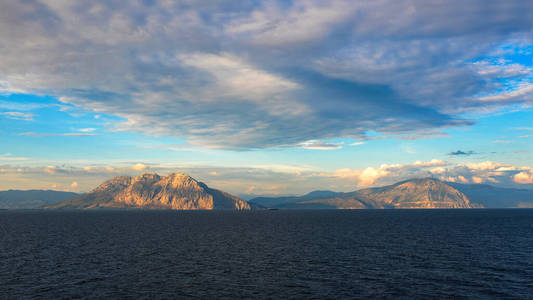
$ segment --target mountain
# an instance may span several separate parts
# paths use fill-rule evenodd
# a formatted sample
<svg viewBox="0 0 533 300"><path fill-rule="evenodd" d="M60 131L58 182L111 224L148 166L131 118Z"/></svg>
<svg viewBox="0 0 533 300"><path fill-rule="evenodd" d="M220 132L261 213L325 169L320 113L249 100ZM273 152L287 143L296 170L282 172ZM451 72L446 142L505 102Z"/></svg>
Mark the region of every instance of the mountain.
<svg viewBox="0 0 533 300"><path fill-rule="evenodd" d="M100 208L137 209L162 209L185 210L210 210L214 209L235 210L249 210L250 206L246 201L219 190L213 189L185 174L174 173L165 177L154 174L145 174L136 177L122 176L115 177L105 182L90 192L48 207L48 209L96 209Z"/></svg>
<svg viewBox="0 0 533 300"><path fill-rule="evenodd" d="M302 196L295 196L273 197L257 197L248 201L251 203L257 204L264 207L285 207L288 205L293 204L304 201L308 201L317 199L330 198L339 193L334 192L330 191L314 191Z"/></svg>
<svg viewBox="0 0 533 300"><path fill-rule="evenodd" d="M483 207L476 203L472 203L466 195L452 186L436 179L428 178L422 179L415 179L399 182L392 185L376 188L364 189L347 193L338 193L327 191L323 191L313 192L300 197L256 198L249 201L252 203L257 203L263 206L279 208L319 209L323 208L336 209L366 209L371 208L375 209L392 208L466 208Z"/></svg>
<svg viewBox="0 0 533 300"><path fill-rule="evenodd" d="M6 191L0 191L0 209L35 209L43 206L55 204L78 195L75 193L58 191L48 190L10 190Z"/></svg>
<svg viewBox="0 0 533 300"><path fill-rule="evenodd" d="M505 208L520 207L524 208L526 207L533 208L533 190L510 188L502 188L484 184L464 184L448 182L446 183L464 193L472 202L477 203L487 208Z"/></svg>

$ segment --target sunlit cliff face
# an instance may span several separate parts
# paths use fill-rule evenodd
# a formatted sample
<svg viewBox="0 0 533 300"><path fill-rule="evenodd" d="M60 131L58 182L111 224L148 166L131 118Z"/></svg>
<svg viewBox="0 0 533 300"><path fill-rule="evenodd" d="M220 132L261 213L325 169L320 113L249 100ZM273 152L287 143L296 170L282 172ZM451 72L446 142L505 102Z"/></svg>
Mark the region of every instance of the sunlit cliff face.
<svg viewBox="0 0 533 300"><path fill-rule="evenodd" d="M77 198L59 204L54 208L80 208L84 209L103 208L131 208L154 209L195 210L230 209L242 210L250 208L249 204L238 198L220 191L209 188L204 184L197 181L188 175L174 173L164 177L154 174L145 174L135 177L119 176L105 182L90 192Z"/></svg>

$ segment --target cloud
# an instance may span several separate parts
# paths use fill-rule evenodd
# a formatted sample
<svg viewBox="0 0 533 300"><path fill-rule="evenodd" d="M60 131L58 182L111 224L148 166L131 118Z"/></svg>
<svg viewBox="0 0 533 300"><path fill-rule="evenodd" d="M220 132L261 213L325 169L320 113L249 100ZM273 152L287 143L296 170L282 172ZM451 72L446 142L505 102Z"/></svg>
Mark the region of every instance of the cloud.
<svg viewBox="0 0 533 300"><path fill-rule="evenodd" d="M491 142L495 143L504 144L508 144L512 142L510 140L500 139L496 139L498 140L494 140Z"/></svg>
<svg viewBox="0 0 533 300"><path fill-rule="evenodd" d="M333 31L335 26L346 21L356 10L358 5L344 1L332 1L325 5L318 2L304 1L298 1L293 3L288 9L274 4L269 3L245 16L234 20L225 26L225 31L231 35L240 36L244 38L251 39L254 44L273 46L285 46L288 44L299 44L303 42L308 42L322 38L329 33Z"/></svg>
<svg viewBox="0 0 533 300"><path fill-rule="evenodd" d="M203 53L182 54L178 57L183 65L193 67L208 74L212 81L195 94L201 94L200 101L213 100L229 97L230 98L239 98L243 100L262 101L274 100L277 95L299 88L298 84L277 75L272 74L264 70L259 69L243 59L227 53L218 54Z"/></svg>
<svg viewBox="0 0 533 300"><path fill-rule="evenodd" d="M0 154L0 161L25 161L30 159L26 157L16 157L11 155L13 154L10 153Z"/></svg>
<svg viewBox="0 0 533 300"><path fill-rule="evenodd" d="M472 183L477 184L481 184L483 182L483 178L475 176L473 176L472 179Z"/></svg>
<svg viewBox="0 0 533 300"><path fill-rule="evenodd" d="M327 143L320 141L313 140L311 141L304 142L299 144L300 148L306 149L319 150L330 150L341 149L343 144L342 142L340 143Z"/></svg>
<svg viewBox="0 0 533 300"><path fill-rule="evenodd" d="M427 161L419 161L409 164L392 164L394 165L383 164L379 168L371 167L363 169L350 169L348 168L340 169L330 173L320 173L320 176L337 178L350 181L359 187L377 186L387 184L391 184L401 180L410 178L433 177L446 181L464 183L498 183L507 186L516 186L516 184L531 184L529 175L533 174L533 168L527 167L519 167L507 164L489 161L474 163L455 164L437 159Z"/></svg>
<svg viewBox="0 0 533 300"><path fill-rule="evenodd" d="M436 159L424 162L422 161L417 161L411 164L392 164L394 165L383 164L378 168L370 167L360 170L354 170L347 168L337 170L332 173L322 173L322 176L330 176L345 179L350 179L356 182L357 186L362 187L370 186L386 178L386 182L392 182L401 178L410 177L426 177L431 175L432 173L426 169L431 168L440 167L448 165L448 163L444 161Z"/></svg>
<svg viewBox="0 0 533 300"><path fill-rule="evenodd" d="M36 115L32 113L20 112L2 112L0 115L4 116L6 118L16 120L33 121L35 116Z"/></svg>
<svg viewBox="0 0 533 300"><path fill-rule="evenodd" d="M513 128L516 130L522 130L529 131L533 131L533 127L519 127L517 128Z"/></svg>
<svg viewBox="0 0 533 300"><path fill-rule="evenodd" d="M310 140L325 141L337 138L366 139L369 131L406 139L443 136L442 129L473 124L474 120L462 120L463 112L484 111L513 104L530 105L533 98L530 67L514 61L495 59L501 56L525 55L520 47L531 42L531 1L449 1L433 4L422 1L328 1L300 0L236 3L231 1L191 2L148 1L117 3L108 1L72 2L43 0L39 1L3 1L0 5L0 66L0 90L6 93L31 93L57 96L64 104L72 104L100 115L114 115L123 120L113 125L111 130L143 132L151 135L185 138L189 144L209 148L242 149L297 146ZM1 108L11 113L20 109ZM8 115L29 120L33 117Z"/></svg>
<svg viewBox="0 0 533 300"><path fill-rule="evenodd" d="M143 171L147 169L148 167L147 165L140 163L133 165L131 168L136 171Z"/></svg>
<svg viewBox="0 0 533 300"><path fill-rule="evenodd" d="M82 132L78 132L58 133L45 133L29 132L25 132L20 134L22 136L41 137L60 136L95 136L98 135L94 133Z"/></svg>
<svg viewBox="0 0 533 300"><path fill-rule="evenodd" d="M522 184L533 184L533 170L530 169L530 170L520 172L520 173L514 175L513 178L515 182Z"/></svg>
<svg viewBox="0 0 533 300"><path fill-rule="evenodd" d="M447 154L449 156L468 156L478 154L478 153L471 150L467 151L457 150L458 151L454 151Z"/></svg>
<svg viewBox="0 0 533 300"><path fill-rule="evenodd" d="M481 101L485 101L498 102L507 101L514 102L513 100L519 99L523 99L525 97L530 97L533 93L533 84L529 83L523 83L512 89L502 92L496 93L493 95L485 96L478 99Z"/></svg>
<svg viewBox="0 0 533 300"><path fill-rule="evenodd" d="M372 185L374 183L380 178L386 176L390 174L386 167L382 167L378 168L369 167L362 170L354 170L347 168L337 170L331 174L331 176L340 178L345 179L352 179L357 181L357 186L363 187Z"/></svg>
<svg viewBox="0 0 533 300"><path fill-rule="evenodd" d="M43 171L48 174L53 175L57 173L57 168L54 166L48 166L44 168L43 167Z"/></svg>
<svg viewBox="0 0 533 300"><path fill-rule="evenodd" d="M80 128L82 129L78 129L78 131L83 132L92 132L96 130L95 128Z"/></svg>

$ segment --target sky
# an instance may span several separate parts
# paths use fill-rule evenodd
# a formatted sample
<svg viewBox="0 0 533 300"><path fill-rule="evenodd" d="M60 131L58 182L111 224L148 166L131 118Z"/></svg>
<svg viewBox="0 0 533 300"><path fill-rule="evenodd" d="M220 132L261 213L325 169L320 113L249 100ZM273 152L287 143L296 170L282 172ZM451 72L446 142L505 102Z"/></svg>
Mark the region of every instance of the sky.
<svg viewBox="0 0 533 300"><path fill-rule="evenodd" d="M302 194L314 190L350 191L420 177L432 177L454 182L491 184L504 187L533 188L533 2L518 0L498 1L476 0L423 1L364 0L354 1L108 1L29 0L0 2L0 189L52 189L86 193L103 181L117 175L185 173L209 185L235 194L272 195Z"/></svg>

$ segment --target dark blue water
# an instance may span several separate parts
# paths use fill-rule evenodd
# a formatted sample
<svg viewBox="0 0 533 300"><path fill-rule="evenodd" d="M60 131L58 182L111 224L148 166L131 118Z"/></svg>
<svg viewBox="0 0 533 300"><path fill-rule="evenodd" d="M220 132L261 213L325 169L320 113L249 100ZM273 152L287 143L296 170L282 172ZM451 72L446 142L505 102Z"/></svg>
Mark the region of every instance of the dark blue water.
<svg viewBox="0 0 533 300"><path fill-rule="evenodd" d="M0 298L34 297L39 298L197 298L212 299L259 298L263 299L312 298L464 298L533 298L533 210L518 209L514 210L418 210L312 211L192 212L0 212Z"/></svg>

